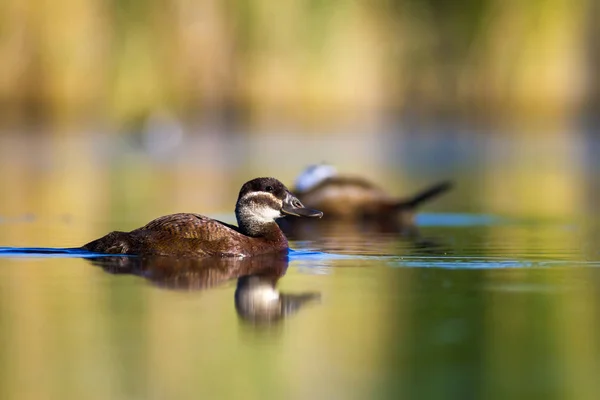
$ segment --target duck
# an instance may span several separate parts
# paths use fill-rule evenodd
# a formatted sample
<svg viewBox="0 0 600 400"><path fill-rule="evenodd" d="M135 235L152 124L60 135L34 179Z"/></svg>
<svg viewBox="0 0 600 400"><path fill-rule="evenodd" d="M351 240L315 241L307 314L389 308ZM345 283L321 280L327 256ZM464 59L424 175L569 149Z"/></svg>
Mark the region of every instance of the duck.
<svg viewBox="0 0 600 400"><path fill-rule="evenodd" d="M129 232L115 231L84 245L80 249L94 253L183 257L244 257L279 252L285 252L289 250L287 238L274 220L289 215L297 217L320 218L324 215L321 211L305 207L298 198L291 193L283 183L273 177L262 177L250 180L241 187L235 207L235 213L238 226L231 225L199 214L189 213L180 213L160 217L139 228Z"/></svg>
<svg viewBox="0 0 600 400"><path fill-rule="evenodd" d="M354 226L359 224L361 232L365 230L379 232L406 232L414 233L416 230L414 218L418 207L446 192L453 186L451 181L442 181L427 188L410 197L404 198L395 197L368 179L361 176L343 175L338 173L337 169L332 165L323 163L309 166L295 179L293 191L300 201L308 207L313 207L322 211L326 216L316 229L321 228L325 229L331 225L335 226L344 223ZM280 221L280 225L286 233L293 235L308 225L313 233L312 223L292 219L287 221Z"/></svg>

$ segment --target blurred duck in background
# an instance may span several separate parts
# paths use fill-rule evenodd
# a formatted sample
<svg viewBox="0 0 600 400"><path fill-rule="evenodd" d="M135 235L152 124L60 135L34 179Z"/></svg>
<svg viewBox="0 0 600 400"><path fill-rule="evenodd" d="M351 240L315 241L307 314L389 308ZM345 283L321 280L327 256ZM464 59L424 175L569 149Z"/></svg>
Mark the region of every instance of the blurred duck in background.
<svg viewBox="0 0 600 400"><path fill-rule="evenodd" d="M416 229L414 219L417 209L426 202L435 198L449 190L452 186L452 182L444 181L436 184L408 198L398 198L391 195L383 189L365 178L338 174L336 168L327 164L311 165L299 175L294 184L294 191L300 201L307 207L320 209L324 216L318 228L319 232L328 235L333 234L337 231L336 227L342 227L340 233L348 234L348 230L355 230L362 235L366 232L395 232L414 233ZM281 221L281 227L288 234L302 240L304 228L310 226L315 228L310 230L310 234L314 234L317 227L313 224L306 224L299 219L293 218L286 221Z"/></svg>

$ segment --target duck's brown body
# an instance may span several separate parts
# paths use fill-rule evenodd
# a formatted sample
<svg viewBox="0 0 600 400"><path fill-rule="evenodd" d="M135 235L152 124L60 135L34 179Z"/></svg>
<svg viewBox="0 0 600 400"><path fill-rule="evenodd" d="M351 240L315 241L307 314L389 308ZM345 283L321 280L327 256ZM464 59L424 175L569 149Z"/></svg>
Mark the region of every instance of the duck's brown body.
<svg viewBox="0 0 600 400"><path fill-rule="evenodd" d="M318 204L328 210L327 219L338 218L346 219L356 217L372 216L393 211L397 201L380 188L368 181L364 179L356 177L347 177L342 176L329 178L309 190L305 192L301 192L300 196L306 201L312 204Z"/></svg>
<svg viewBox="0 0 600 400"><path fill-rule="evenodd" d="M99 253L120 254L164 255L180 257L246 256L286 251L288 247L288 241L274 221L265 230L265 234L259 237L253 237L242 234L237 227L220 222L198 214L181 213L161 217L152 221L143 227L127 232L114 231L101 238L86 244L82 248L86 250Z"/></svg>
<svg viewBox="0 0 600 400"><path fill-rule="evenodd" d="M274 178L257 178L242 185L235 210L239 228L198 214L174 214L158 218L138 229L128 232L114 231L83 246L82 249L98 253L141 255L183 257L241 257L288 251L287 239L274 220L287 215L311 217L322 217L322 212L306 209L297 198L293 196L283 184Z"/></svg>
<svg viewBox="0 0 600 400"><path fill-rule="evenodd" d="M300 200L308 207L314 207L324 211L324 219L317 226L310 221L293 218L278 222L285 233L295 239L302 240L337 236L347 241L351 235L362 240L370 234L387 233L397 233L412 235L417 233L415 221L416 211L420 205L446 191L451 187L451 182L442 182L432 186L411 197L402 199L391 195L379 186L361 177L338 175L334 167L324 164L309 166L297 179L294 191Z"/></svg>
<svg viewBox="0 0 600 400"><path fill-rule="evenodd" d="M411 223L414 216L414 211L421 203L438 195L450 188L450 182L444 182L433 186L408 199L399 199L390 195L385 191L371 182L359 177L334 176L325 179L305 192L296 191L299 199L308 206L317 207L325 213L327 220L337 219L342 220L351 220L355 219L362 220L383 220L400 217L400 223Z"/></svg>

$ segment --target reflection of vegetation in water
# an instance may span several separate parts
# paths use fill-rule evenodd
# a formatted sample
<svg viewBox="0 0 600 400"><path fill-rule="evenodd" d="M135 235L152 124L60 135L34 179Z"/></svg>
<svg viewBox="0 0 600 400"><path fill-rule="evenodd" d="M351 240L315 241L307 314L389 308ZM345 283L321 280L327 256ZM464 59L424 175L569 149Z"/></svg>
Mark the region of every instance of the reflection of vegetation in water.
<svg viewBox="0 0 600 400"><path fill-rule="evenodd" d="M49 5L8 0L0 7L0 60L0 97L4 105L2 118L30 121L37 116L85 119L108 115L121 124L166 108L184 117L200 114L206 117L241 109L249 111L256 122L274 113L299 120L324 122L354 117L371 118L389 108L466 113L506 110L512 113L566 115L593 91L595 83L585 84L595 70L593 50L592 19L586 17L594 7L589 0L512 2L493 0L448 2L435 0L322 1L318 0L277 2L240 0L222 1L116 1L86 0L72 4L63 0Z"/></svg>

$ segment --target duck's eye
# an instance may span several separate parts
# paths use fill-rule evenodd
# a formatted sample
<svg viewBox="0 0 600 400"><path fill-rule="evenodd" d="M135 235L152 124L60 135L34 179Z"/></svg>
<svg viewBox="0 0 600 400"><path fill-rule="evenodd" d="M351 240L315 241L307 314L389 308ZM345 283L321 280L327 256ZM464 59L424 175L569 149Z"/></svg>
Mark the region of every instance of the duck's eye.
<svg viewBox="0 0 600 400"><path fill-rule="evenodd" d="M273 192L274 188L273 187L269 185L270 186L266 186L265 189L265 191L269 192Z"/></svg>

